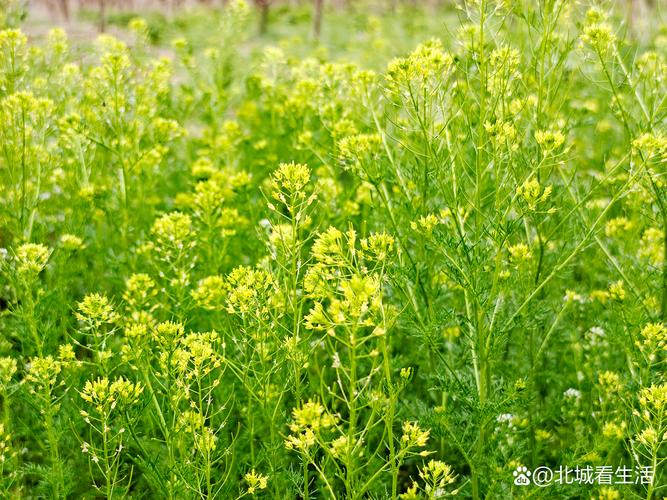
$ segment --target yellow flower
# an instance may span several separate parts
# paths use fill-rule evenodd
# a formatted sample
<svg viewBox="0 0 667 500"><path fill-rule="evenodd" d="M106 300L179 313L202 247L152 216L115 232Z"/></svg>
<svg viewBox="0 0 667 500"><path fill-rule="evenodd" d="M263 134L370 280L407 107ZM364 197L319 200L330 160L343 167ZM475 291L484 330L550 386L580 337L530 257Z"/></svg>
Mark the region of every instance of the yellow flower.
<svg viewBox="0 0 667 500"><path fill-rule="evenodd" d="M646 160L650 159L655 156L664 155L667 151L667 137L661 134L644 133L635 139L632 144L634 148L641 152Z"/></svg>
<svg viewBox="0 0 667 500"><path fill-rule="evenodd" d="M618 217L608 221L605 226L605 232L606 236L610 237L614 237L619 236L626 232L631 230L635 225L630 220L625 217Z"/></svg>
<svg viewBox="0 0 667 500"><path fill-rule="evenodd" d="M165 245L182 246L183 242L189 239L192 233L191 220L189 216L178 212L172 212L164 215L155 221L152 227L151 231L160 245Z"/></svg>
<svg viewBox="0 0 667 500"><path fill-rule="evenodd" d="M537 179L531 176L522 185L517 188L517 194L522 197L528 206L529 210L536 210L538 204L546 201L550 197L552 190L551 186L542 187Z"/></svg>
<svg viewBox="0 0 667 500"><path fill-rule="evenodd" d="M293 420L289 427L293 433L308 428L315 431L332 426L336 420L328 413L322 404L312 400L309 401L297 408L293 408L292 415Z"/></svg>
<svg viewBox="0 0 667 500"><path fill-rule="evenodd" d="M648 228L644 232L640 241L638 256L642 259L646 260L652 265L656 267L661 267L664 260L664 247L663 243L664 237L664 233L662 230L655 228Z"/></svg>
<svg viewBox="0 0 667 500"><path fill-rule="evenodd" d="M350 135L341 139L338 143L338 150L339 160L344 168L350 168L355 169L356 173L362 173L358 170L362 164L363 159L373 157L379 153L382 143L381 135L375 134L358 134L356 135ZM365 168L368 168L372 165L366 165ZM378 172L375 168L372 172Z"/></svg>
<svg viewBox="0 0 667 500"><path fill-rule="evenodd" d="M639 396L639 402L641 406L647 409L656 415L661 414L662 411L667 408L667 384L660 385L653 385L642 389Z"/></svg>
<svg viewBox="0 0 667 500"><path fill-rule="evenodd" d="M66 344L59 346L58 355L59 360L64 363L68 363L76 360L76 355L73 346L70 344Z"/></svg>
<svg viewBox="0 0 667 500"><path fill-rule="evenodd" d="M657 353L664 352L665 348L667 345L667 327L661 323L649 323L641 330L640 335L641 339L635 342L636 346L646 355L651 362L655 361Z"/></svg>
<svg viewBox="0 0 667 500"><path fill-rule="evenodd" d="M285 202L284 194L291 195L296 195L300 197L305 197L304 189L310 181L311 170L305 165L292 162L293 163L282 163L276 171L272 175L271 182L274 190L273 195L276 199Z"/></svg>
<svg viewBox="0 0 667 500"><path fill-rule="evenodd" d="M198 306L208 310L220 310L224 309L225 290L225 281L223 277L219 276L210 276L202 279L198 284L197 288L190 293Z"/></svg>
<svg viewBox="0 0 667 500"><path fill-rule="evenodd" d="M95 380L86 382L83 389L80 394L83 400L93 405L99 412L104 408L113 409L117 407L117 404L127 405L131 405L137 402L143 391L143 387L138 383L133 383L121 377L116 378L112 383L108 378L104 377Z"/></svg>
<svg viewBox="0 0 667 500"><path fill-rule="evenodd" d="M432 491L438 489L442 489L456 481L456 476L449 465L441 461L431 459L426 466L420 468L419 473L420 477L427 483L427 491Z"/></svg>
<svg viewBox="0 0 667 500"><path fill-rule="evenodd" d="M531 257L531 253L529 248L525 243L521 243L507 247L510 255L512 262L517 263L528 261Z"/></svg>
<svg viewBox="0 0 667 500"><path fill-rule="evenodd" d="M603 426L602 430L602 434L605 438L612 439L622 439L625 433L624 428L625 430L625 422L621 425L614 422L606 422Z"/></svg>
<svg viewBox="0 0 667 500"><path fill-rule="evenodd" d="M127 302L129 306L136 307L140 307L144 305L153 297L157 295L156 283L151 277L144 273L138 273L130 276L125 283L126 290L123 294L123 299Z"/></svg>
<svg viewBox="0 0 667 500"><path fill-rule="evenodd" d="M148 32L148 24L144 19L139 17L135 17L130 20L128 24L128 29L134 32L139 35L145 36Z"/></svg>
<svg viewBox="0 0 667 500"><path fill-rule="evenodd" d="M78 309L74 314L77 319L83 322L88 322L92 324L99 325L103 323L112 323L116 321L118 317L114 311L109 300L106 296L95 293L84 296L83 300L77 303Z"/></svg>
<svg viewBox="0 0 667 500"><path fill-rule="evenodd" d="M79 250L85 248L85 246L81 238L71 234L65 234L61 236L60 241L61 247L66 250L71 251Z"/></svg>
<svg viewBox="0 0 667 500"><path fill-rule="evenodd" d="M297 435L289 435L285 442L285 446L290 449L304 450L314 445L316 441L314 433L312 429L308 428L304 430L304 431Z"/></svg>
<svg viewBox="0 0 667 500"><path fill-rule="evenodd" d="M622 498L620 492L609 487L602 487L599 492L598 497L592 497L592 500L619 500Z"/></svg>
<svg viewBox="0 0 667 500"><path fill-rule="evenodd" d="M593 290L590 294L589 296L591 300L600 302L602 304L606 304L610 297L610 292L605 290Z"/></svg>
<svg viewBox="0 0 667 500"><path fill-rule="evenodd" d="M599 383L602 390L606 393L615 393L620 391L623 387L621 382L620 377L617 373L610 371L605 371L599 374Z"/></svg>
<svg viewBox="0 0 667 500"><path fill-rule="evenodd" d="M28 371L26 375L26 380L44 388L49 388L55 385L58 374L60 374L63 365L57 360L53 358L54 357L50 355L45 357L35 357L30 360Z"/></svg>
<svg viewBox="0 0 667 500"><path fill-rule="evenodd" d="M9 357L0 357L0 388L6 389L10 382L13 376L17 371L17 363L16 359Z"/></svg>
<svg viewBox="0 0 667 500"><path fill-rule="evenodd" d="M538 145L540 145L545 155L550 152L554 151L563 145L565 138L563 134L559 131L549 130L537 130L535 133L535 139Z"/></svg>
<svg viewBox="0 0 667 500"><path fill-rule="evenodd" d="M598 22L589 24L585 28L582 36L582 40L593 47L595 51L604 52L610 48L615 41L615 36L610 25L605 22Z"/></svg>
<svg viewBox="0 0 667 500"><path fill-rule="evenodd" d="M4 60L5 54L15 54L18 60L22 59L25 55L25 50L27 42L27 37L18 29L8 29L0 31L0 61Z"/></svg>
<svg viewBox="0 0 667 500"><path fill-rule="evenodd" d="M253 469L244 475L244 479L248 486L246 490L248 494L253 494L257 491L266 489L268 484L268 477L264 475L258 473Z"/></svg>
<svg viewBox="0 0 667 500"><path fill-rule="evenodd" d="M422 430L416 422L405 421L402 427L403 433L401 437L401 442L407 447L413 446L422 447L426 446L430 433L430 429Z"/></svg>
<svg viewBox="0 0 667 500"><path fill-rule="evenodd" d="M492 142L496 146L506 146L514 151L518 149L519 145L517 142L517 131L515 127L512 123L499 120L493 123L489 122L485 122L484 127Z"/></svg>
<svg viewBox="0 0 667 500"><path fill-rule="evenodd" d="M175 345L177 341L183 337L184 333L184 327L182 323L167 321L166 322L162 322L156 325L152 332L152 336L155 341L164 346L171 346Z"/></svg>
<svg viewBox="0 0 667 500"><path fill-rule="evenodd" d="M193 177L198 178L209 178L219 171L208 157L200 157L194 162L190 168Z"/></svg>
<svg viewBox="0 0 667 500"><path fill-rule="evenodd" d="M416 231L427 236L431 235L436 225L440 224L440 220L433 214L427 214L429 215L419 217L416 221L411 222L411 228Z"/></svg>
<svg viewBox="0 0 667 500"><path fill-rule="evenodd" d="M400 494L399 496L400 500L416 500L420 498L418 494L418 484L414 481L411 486L407 488L405 492Z"/></svg>
<svg viewBox="0 0 667 500"><path fill-rule="evenodd" d="M422 81L424 82L433 78L441 78L449 72L453 64L453 58L448 54L443 51L442 43L435 39L419 45L407 58L397 59L390 62L387 71L387 78L390 89L396 89L402 85L412 80Z"/></svg>
<svg viewBox="0 0 667 500"><path fill-rule="evenodd" d="M227 312L233 314L259 313L265 310L272 297L276 292L276 283L273 275L269 272L259 267L253 268L246 266L238 266L226 277L225 284Z"/></svg>
<svg viewBox="0 0 667 500"><path fill-rule="evenodd" d="M609 286L609 293L611 298L615 300L622 301L625 299L626 293L624 286L624 281L620 280L613 283Z"/></svg>
<svg viewBox="0 0 667 500"><path fill-rule="evenodd" d="M658 444L661 439L659 436L657 431L652 427L648 427L642 431L637 435L637 439L640 443L649 448L652 448Z"/></svg>
<svg viewBox="0 0 667 500"><path fill-rule="evenodd" d="M40 273L45 268L51 252L46 246L39 244L27 243L22 245L17 249L15 257L18 271L21 274L29 276L34 276Z"/></svg>
<svg viewBox="0 0 667 500"><path fill-rule="evenodd" d="M312 248L312 253L315 259L325 264L331 265L339 262L342 257L343 250L342 245L342 241L343 233L334 227L329 227L325 232L320 234L315 241Z"/></svg>

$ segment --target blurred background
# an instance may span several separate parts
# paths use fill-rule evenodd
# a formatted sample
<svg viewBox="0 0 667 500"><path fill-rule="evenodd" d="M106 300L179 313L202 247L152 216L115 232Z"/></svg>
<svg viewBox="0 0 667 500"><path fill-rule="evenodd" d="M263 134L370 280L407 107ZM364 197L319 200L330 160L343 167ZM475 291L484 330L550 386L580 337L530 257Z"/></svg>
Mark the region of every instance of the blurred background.
<svg viewBox="0 0 667 500"><path fill-rule="evenodd" d="M148 21L152 43L159 44L187 24L197 23L197 17L213 21L231 0L0 0L0 28L21 26L22 30L32 37L41 37L54 27L63 27L73 39L94 37L100 32L111 32L115 35L122 35L130 20L136 17L142 17ZM254 10L255 35L266 37L279 37L283 31L293 34L295 29L303 28L303 35L312 39L326 36L327 30L336 32L336 23L353 23L359 20L355 16L366 18L376 16L385 22L387 17L408 15L417 29L425 29L425 36L429 34L428 24L434 13L456 15L456 6L461 4L463 0L247 0ZM661 11L667 7L667 0L608 0L610 7L618 9L621 14L627 17L628 25L641 33L645 23L655 24L662 17ZM508 4L543 0L503 0ZM567 0L580 3L579 0Z"/></svg>

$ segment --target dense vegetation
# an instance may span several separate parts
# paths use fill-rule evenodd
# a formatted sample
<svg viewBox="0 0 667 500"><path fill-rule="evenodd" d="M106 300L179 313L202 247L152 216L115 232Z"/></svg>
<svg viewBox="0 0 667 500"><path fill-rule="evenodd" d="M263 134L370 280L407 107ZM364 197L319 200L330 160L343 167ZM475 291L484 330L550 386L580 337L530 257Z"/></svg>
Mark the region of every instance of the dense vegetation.
<svg viewBox="0 0 667 500"><path fill-rule="evenodd" d="M92 44L69 42L65 32L56 28L43 40L29 40L17 27L0 31L0 493L3 498L243 498L440 498L663 498L667 431L667 387L664 376L667 335L667 31L652 28L636 35L608 4L598 7L562 0L468 1L455 10L426 11L401 7L380 17L350 14L348 23L324 24L321 46L306 48L310 20L294 15L288 25L275 21L271 44L256 36L249 6L239 0L214 13L186 13L172 21L130 20L125 41L103 34ZM517 467L652 470L653 481L564 481L544 487L515 485Z"/></svg>

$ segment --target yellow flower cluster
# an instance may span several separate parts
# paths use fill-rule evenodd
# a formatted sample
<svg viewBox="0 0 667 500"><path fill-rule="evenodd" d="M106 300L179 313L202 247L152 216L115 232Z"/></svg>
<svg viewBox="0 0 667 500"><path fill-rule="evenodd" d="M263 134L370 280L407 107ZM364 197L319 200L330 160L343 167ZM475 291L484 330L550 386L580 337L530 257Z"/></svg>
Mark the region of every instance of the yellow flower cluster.
<svg viewBox="0 0 667 500"><path fill-rule="evenodd" d="M184 410L178 417L176 425L177 431L185 432L186 434L190 435L197 450L201 453L210 454L216 449L216 444L218 439L214 431L211 427L206 425L206 418L196 410Z"/></svg>
<svg viewBox="0 0 667 500"><path fill-rule="evenodd" d="M151 231L158 245L156 250L160 251L164 247L165 250L172 247L181 248L189 241L192 235L192 222L190 216L177 212L173 212L164 215L156 220L153 225Z"/></svg>
<svg viewBox="0 0 667 500"><path fill-rule="evenodd" d="M433 214L428 214L428 215L419 217L416 221L411 221L411 228L416 231L426 236L430 236L435 228L441 221Z"/></svg>
<svg viewBox="0 0 667 500"><path fill-rule="evenodd" d="M424 489L429 497L436 495L439 490L444 496L445 488L456 481L456 477L450 465L438 460L430 460L426 466L419 469L419 476L424 480L425 484Z"/></svg>
<svg viewBox="0 0 667 500"><path fill-rule="evenodd" d="M396 88L413 80L423 81L433 77L442 79L449 71L453 63L453 59L450 55L443 51L442 43L438 40L431 40L431 41L421 44L406 58L396 59L389 64L387 71L387 77L390 87Z"/></svg>
<svg viewBox="0 0 667 500"><path fill-rule="evenodd" d="M257 491L266 489L268 484L268 477L257 472L253 469L244 475L244 479L247 485L247 489L246 490L247 494L255 494Z"/></svg>
<svg viewBox="0 0 667 500"><path fill-rule="evenodd" d="M376 176L377 170L372 163L380 151L382 144L382 137L378 134L357 134L344 137L338 142L338 150L339 160L342 166L347 169L351 169L358 175L362 175L362 178L368 175L370 169L372 168L372 177Z"/></svg>
<svg viewBox="0 0 667 500"><path fill-rule="evenodd" d="M538 204L545 202L549 199L553 188L550 186L542 187L537 179L531 176L522 185L517 188L517 194L522 197L527 205L529 210L533 211L537 209Z"/></svg>
<svg viewBox="0 0 667 500"><path fill-rule="evenodd" d="M326 309L322 302L316 302L306 317L306 328L316 330L326 331L332 335L336 326L343 325L371 326L375 325L375 316L381 308L381 288L377 278L370 276L353 275L350 279L340 281L339 288L340 295L330 298L329 303Z"/></svg>
<svg viewBox="0 0 667 500"><path fill-rule="evenodd" d="M63 363L59 360L50 355L43 357L36 357L31 359L25 379L28 382L33 384L38 388L49 390L56 385L58 376L62 372Z"/></svg>
<svg viewBox="0 0 667 500"><path fill-rule="evenodd" d="M132 274L125 282L125 291L123 294L123 299L129 307L136 310L140 310L147 306L149 303L158 293L155 281L148 275L144 273Z"/></svg>
<svg viewBox="0 0 667 500"><path fill-rule="evenodd" d="M510 255L510 258L513 263L518 264L525 262L530 260L532 256L530 249L526 244L522 243L517 243L519 244L512 245L507 248Z"/></svg>
<svg viewBox="0 0 667 500"><path fill-rule="evenodd" d="M649 362L655 362L659 353L664 352L667 345L667 327L661 323L649 323L643 327L640 333L640 338L635 343L636 345L647 358Z"/></svg>
<svg viewBox="0 0 667 500"><path fill-rule="evenodd" d="M612 45L615 42L616 38L610 25L604 19L604 15L599 9L593 8L586 13L586 22L582 37L583 42L590 45L593 49L601 53L606 52Z"/></svg>
<svg viewBox="0 0 667 500"><path fill-rule="evenodd" d="M92 326L98 326L107 323L113 323L118 319L118 315L114 311L109 299L104 295L94 293L85 296L83 300L77 303L78 310L74 314L78 320Z"/></svg>
<svg viewBox="0 0 667 500"><path fill-rule="evenodd" d="M430 429L422 430L416 422L407 421L403 423L401 441L405 447L409 447L416 446L421 448L427 445L430 434Z"/></svg>
<svg viewBox="0 0 667 500"><path fill-rule="evenodd" d="M206 277L199 281L196 289L191 292L193 298L199 307L210 310L221 310L225 308L226 291L226 280L221 276L216 275Z"/></svg>
<svg viewBox="0 0 667 500"><path fill-rule="evenodd" d="M653 266L658 267L662 266L665 257L664 254L664 231L657 228L652 227L645 230L641 238L639 246L638 257L647 261Z"/></svg>
<svg viewBox="0 0 667 500"><path fill-rule="evenodd" d="M63 234L60 238L60 246L64 249L68 251L74 251L83 249L85 246L82 239L76 235L68 234Z"/></svg>
<svg viewBox="0 0 667 500"><path fill-rule="evenodd" d="M29 277L33 277L39 274L46 266L51 253L47 247L41 244L26 243L20 246L16 251L15 259L17 271L22 275Z"/></svg>
<svg viewBox="0 0 667 500"><path fill-rule="evenodd" d="M626 217L617 217L608 221L605 226L605 232L606 236L611 237L616 237L621 236L631 230L634 226L633 222Z"/></svg>
<svg viewBox="0 0 667 500"><path fill-rule="evenodd" d="M304 189L309 184L311 172L309 168L305 165L292 162L293 163L282 163L279 167L272 175L271 182L273 189L273 197L282 202L287 204L287 197L294 196L301 198L305 197Z"/></svg>
<svg viewBox="0 0 667 500"><path fill-rule="evenodd" d="M309 400L309 401L292 410L292 421L289 426L292 433L285 442L286 448L291 449L304 450L314 445L316 441L316 434L325 429L332 427L336 422L336 418L328 413L323 405L316 401Z"/></svg>
<svg viewBox="0 0 667 500"><path fill-rule="evenodd" d="M546 155L560 148L565 143L565 138L561 131L555 130L537 130L535 133L535 140L542 150L544 155Z"/></svg>
<svg viewBox="0 0 667 500"><path fill-rule="evenodd" d="M271 273L259 267L255 268L245 266L241 266L234 269L227 277L225 281L225 285L227 310L230 314L246 314L251 312L260 313L267 310L269 301L275 292L276 283Z"/></svg>
<svg viewBox="0 0 667 500"><path fill-rule="evenodd" d="M100 413L120 407L135 404L139 399L143 391L143 387L138 383L133 383L120 376L111 382L106 376L95 380L86 382L83 389L80 394L81 398L92 406Z"/></svg>
<svg viewBox="0 0 667 500"><path fill-rule="evenodd" d="M517 150L519 146L517 142L517 131L515 127L512 123L507 121L498 120L494 122L484 122L484 128L492 143L497 147L505 146L512 150Z"/></svg>
<svg viewBox="0 0 667 500"><path fill-rule="evenodd" d="M384 262L391 254L394 249L395 240L392 236L386 233L373 233L368 237L362 239L360 243L366 259L373 260L379 262Z"/></svg>

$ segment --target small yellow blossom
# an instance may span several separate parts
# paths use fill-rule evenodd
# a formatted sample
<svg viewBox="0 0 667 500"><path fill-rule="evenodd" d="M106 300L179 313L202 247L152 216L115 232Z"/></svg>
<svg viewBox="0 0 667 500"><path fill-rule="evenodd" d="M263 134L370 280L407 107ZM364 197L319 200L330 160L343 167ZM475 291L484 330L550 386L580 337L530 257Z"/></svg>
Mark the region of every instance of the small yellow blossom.
<svg viewBox="0 0 667 500"><path fill-rule="evenodd" d="M83 300L78 303L78 311L74 313L75 317L80 321L97 325L104 323L112 323L117 320L118 316L114 311L109 299L103 295L94 293L85 296Z"/></svg>
<svg viewBox="0 0 667 500"><path fill-rule="evenodd" d="M60 239L60 244L62 248L66 250L71 251L79 250L85 248L85 246L82 239L74 235L70 234L63 234Z"/></svg>
<svg viewBox="0 0 667 500"><path fill-rule="evenodd" d="M30 276L30 275L34 276L40 273L45 268L51 252L46 246L40 244L26 243L19 247L16 252L16 258L17 269L20 274Z"/></svg>
<svg viewBox="0 0 667 500"><path fill-rule="evenodd" d="M517 194L522 197L528 206L529 210L536 210L538 204L547 201L551 194L552 190L551 186L542 187L536 178L530 176L522 185L517 188Z"/></svg>
<svg viewBox="0 0 667 500"><path fill-rule="evenodd" d="M263 490L267 488L268 482L268 477L264 475L258 473L253 469L244 475L244 479L247 484L247 488L246 492L251 495L255 493L259 490Z"/></svg>
<svg viewBox="0 0 667 500"><path fill-rule="evenodd" d="M507 247L510 255L512 262L517 263L528 261L531 257L531 253L529 248L525 243L521 243Z"/></svg>
<svg viewBox="0 0 667 500"><path fill-rule="evenodd" d="M618 217L608 221L605 226L605 232L606 236L611 237L615 237L620 236L634 228L634 224L630 220L625 217Z"/></svg>
<svg viewBox="0 0 667 500"><path fill-rule="evenodd" d="M434 229L441 221L433 214L428 214L428 215L419 217L416 221L411 222L411 228L416 231L427 236L431 235Z"/></svg>
<svg viewBox="0 0 667 500"><path fill-rule="evenodd" d="M563 145L565 138L563 134L559 131L549 130L539 130L535 132L535 139L537 143L542 149L545 155L559 148Z"/></svg>
<svg viewBox="0 0 667 500"><path fill-rule="evenodd" d="M624 300L626 296L626 292L624 286L624 282L620 280L613 283L609 286L609 294L612 299L620 301Z"/></svg>
<svg viewBox="0 0 667 500"><path fill-rule="evenodd" d="M403 433L401 437L401 442L406 446L412 446L423 447L427 444L431 430L422 430L416 422L405 421L402 427Z"/></svg>

